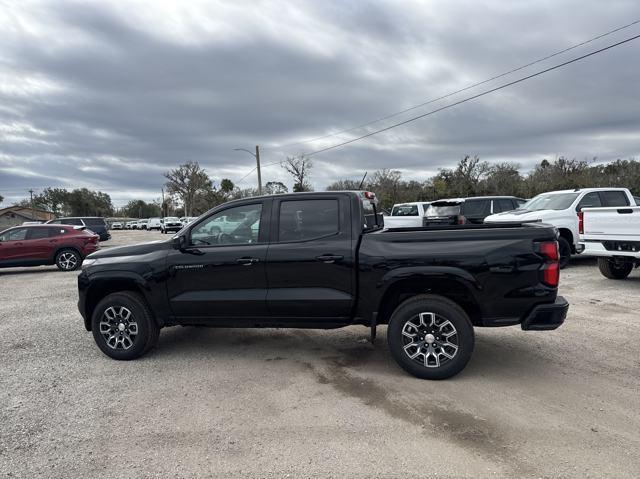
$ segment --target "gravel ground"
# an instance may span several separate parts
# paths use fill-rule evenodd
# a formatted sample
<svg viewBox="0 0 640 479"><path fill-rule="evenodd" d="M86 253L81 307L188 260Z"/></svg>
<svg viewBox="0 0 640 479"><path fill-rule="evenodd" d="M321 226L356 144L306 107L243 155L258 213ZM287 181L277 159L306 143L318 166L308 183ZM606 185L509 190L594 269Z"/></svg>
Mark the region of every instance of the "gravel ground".
<svg viewBox="0 0 640 479"><path fill-rule="evenodd" d="M438 382L421 381L408 376L392 361L385 343L385 330L381 327L375 347L367 342L368 332L363 326L330 331L173 328L163 330L157 350L134 362L115 362L98 351L77 310L76 274L47 267L0 270L0 477L225 477L403 477L638 477L640 466L640 334L638 323L640 271L624 282L602 278L592 260L580 259L562 273L561 292L572 304L566 324L555 332L523 332L518 328L478 329L476 350L468 367L454 379ZM105 247L161 238L159 233L117 230Z"/></svg>

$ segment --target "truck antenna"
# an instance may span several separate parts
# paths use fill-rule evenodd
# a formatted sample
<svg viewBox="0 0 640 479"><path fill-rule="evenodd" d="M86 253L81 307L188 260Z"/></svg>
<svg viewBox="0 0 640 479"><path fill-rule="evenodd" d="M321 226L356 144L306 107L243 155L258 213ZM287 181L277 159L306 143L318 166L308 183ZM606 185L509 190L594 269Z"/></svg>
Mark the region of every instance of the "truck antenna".
<svg viewBox="0 0 640 479"><path fill-rule="evenodd" d="M365 179L367 175L367 171L365 171L365 173L359 185L359 190L362 189Z"/></svg>

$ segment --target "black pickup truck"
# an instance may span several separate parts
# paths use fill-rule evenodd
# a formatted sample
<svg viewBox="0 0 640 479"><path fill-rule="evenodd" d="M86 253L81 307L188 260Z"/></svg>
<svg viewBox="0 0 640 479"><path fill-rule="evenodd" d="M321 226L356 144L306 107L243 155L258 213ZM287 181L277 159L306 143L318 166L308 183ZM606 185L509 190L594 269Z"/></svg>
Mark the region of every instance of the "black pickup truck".
<svg viewBox="0 0 640 479"><path fill-rule="evenodd" d="M99 348L111 358L125 360L137 358L156 345L161 327L173 326L334 328L357 324L370 327L373 340L377 324L388 324L387 335L390 352L401 367L419 378L444 379L461 371L470 359L474 345L474 327L519 325L526 330L548 330L558 328L565 319L569 304L557 294L559 275L556 229L542 224L503 224L384 229L372 192L324 192L290 194L249 198L220 205L194 221L169 240L101 250L88 256L78 279L80 311Z"/></svg>

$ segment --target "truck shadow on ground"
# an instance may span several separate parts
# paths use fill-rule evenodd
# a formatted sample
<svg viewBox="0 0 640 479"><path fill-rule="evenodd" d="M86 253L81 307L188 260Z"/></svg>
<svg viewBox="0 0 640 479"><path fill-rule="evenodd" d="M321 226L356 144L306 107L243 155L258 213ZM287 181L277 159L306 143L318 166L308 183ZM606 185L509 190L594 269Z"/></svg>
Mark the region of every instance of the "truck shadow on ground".
<svg viewBox="0 0 640 479"><path fill-rule="evenodd" d="M320 367L337 367L350 369L367 375L376 374L409 376L396 365L389 352L386 340L386 328L381 328L375 343L371 344L365 330L356 332L353 328L326 331L291 329L258 329L226 328L176 327L162 330L158 347L151 354L155 358L208 359L257 361L262 362L294 361ZM476 346L471 360L465 369L452 380L462 379L515 376L522 378L539 379L558 366L553 359L540 350L538 345L513 336L497 336L485 332L476 335Z"/></svg>

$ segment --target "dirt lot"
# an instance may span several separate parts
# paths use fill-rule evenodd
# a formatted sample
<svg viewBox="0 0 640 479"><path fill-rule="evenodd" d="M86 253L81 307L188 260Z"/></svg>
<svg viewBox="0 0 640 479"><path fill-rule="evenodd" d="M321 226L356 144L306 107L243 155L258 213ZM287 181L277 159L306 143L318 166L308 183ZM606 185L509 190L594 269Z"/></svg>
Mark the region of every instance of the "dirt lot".
<svg viewBox="0 0 640 479"><path fill-rule="evenodd" d="M640 271L621 283L604 279L591 260L582 259L563 272L561 291L571 302L570 316L564 326L555 332L524 332L517 328L477 329L477 347L469 366L458 377L442 382L421 381L408 376L390 359L382 327L375 347L366 342L368 331L362 326L331 331L207 329L180 327L163 330L158 348L142 359L128 363L110 360L97 349L76 308L76 273L61 273L54 267L0 270L0 477L335 477L638 477L640 458ZM117 231L105 247L161 238L159 233Z"/></svg>

